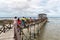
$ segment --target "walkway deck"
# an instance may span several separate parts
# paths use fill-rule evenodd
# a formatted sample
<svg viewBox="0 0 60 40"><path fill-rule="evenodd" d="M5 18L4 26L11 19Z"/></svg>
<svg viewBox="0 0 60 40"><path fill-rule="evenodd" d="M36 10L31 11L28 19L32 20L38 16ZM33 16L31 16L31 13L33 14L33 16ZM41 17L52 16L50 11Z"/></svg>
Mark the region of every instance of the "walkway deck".
<svg viewBox="0 0 60 40"><path fill-rule="evenodd" d="M5 33L0 34L0 40L15 40L13 39L14 31L13 30L15 29L12 29L10 30Z"/></svg>
<svg viewBox="0 0 60 40"><path fill-rule="evenodd" d="M12 29L10 30L5 33L0 34L0 40L14 40L13 36L14 38L14 29ZM37 30L40 30L40 28L45 22L45 21L41 23L39 23L39 28L37 23L35 26L35 32L34 30L34 26L31 27L31 33L37 33ZM24 35L27 37L29 37L30 35L28 31L28 29L23 29ZM39 38L38 37L33 40L38 40ZM26 39L25 36L24 38ZM30 29L30 28L29 27L29 29ZM31 38L32 38L33 37L31 37Z"/></svg>
<svg viewBox="0 0 60 40"><path fill-rule="evenodd" d="M0 34L0 40L14 40L13 36L14 38L14 29L9 30L8 32ZM22 30L24 31L25 35L29 36L30 35L26 32L28 32L27 29Z"/></svg>
<svg viewBox="0 0 60 40"><path fill-rule="evenodd" d="M1 33L0 36L0 40L14 40L13 36L14 38L14 29L12 29L10 30L5 33ZM28 37L29 35L28 31L29 30L25 29L23 31L26 36ZM32 27L31 30L32 33L34 28L34 27ZM35 30L35 32L36 32L36 31ZM35 40L36 40L36 39L35 38Z"/></svg>

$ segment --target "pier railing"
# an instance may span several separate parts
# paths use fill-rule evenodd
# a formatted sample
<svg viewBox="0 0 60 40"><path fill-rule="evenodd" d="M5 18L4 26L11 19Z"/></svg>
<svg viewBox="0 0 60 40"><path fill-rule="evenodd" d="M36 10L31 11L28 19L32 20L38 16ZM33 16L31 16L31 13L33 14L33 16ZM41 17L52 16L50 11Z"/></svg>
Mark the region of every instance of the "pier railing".
<svg viewBox="0 0 60 40"><path fill-rule="evenodd" d="M3 32L4 33L12 28L11 25L11 23L7 24L3 24L1 28L0 29L0 34Z"/></svg>
<svg viewBox="0 0 60 40"><path fill-rule="evenodd" d="M38 36L40 32L40 28L42 27L45 22L46 24L47 19L41 20L42 19L37 19L39 20L36 20L28 24L27 22L26 27L27 28L23 28L20 35L16 35L19 36L21 36L21 40L33 40ZM0 34L3 32L4 33L12 28L11 24L12 25L13 24L9 23L7 24L3 24L3 25L0 29ZM28 30L25 32L23 31ZM18 32L17 31L17 33L18 33Z"/></svg>
<svg viewBox="0 0 60 40"><path fill-rule="evenodd" d="M46 23L47 19L43 19L45 20L40 21L42 20L37 20L29 24L26 24L26 28L23 28L21 33L22 34L17 36L21 36L21 39L19 40L33 40L38 36L40 32L40 28ZM29 30L27 32L23 32L26 30L23 29Z"/></svg>

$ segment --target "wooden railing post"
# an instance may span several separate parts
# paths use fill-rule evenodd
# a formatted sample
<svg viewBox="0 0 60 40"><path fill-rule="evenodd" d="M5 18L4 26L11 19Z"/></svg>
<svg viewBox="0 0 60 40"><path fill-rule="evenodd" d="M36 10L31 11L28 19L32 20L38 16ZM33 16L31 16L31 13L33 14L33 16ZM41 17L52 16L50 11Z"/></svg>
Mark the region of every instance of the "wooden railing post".
<svg viewBox="0 0 60 40"><path fill-rule="evenodd" d="M38 20L38 31L37 35L39 35L40 31L40 22Z"/></svg>
<svg viewBox="0 0 60 40"><path fill-rule="evenodd" d="M35 35L36 37L35 32L35 25L37 24L34 24L34 38L36 38Z"/></svg>
<svg viewBox="0 0 60 40"><path fill-rule="evenodd" d="M30 40L31 38L31 24L29 25L30 31Z"/></svg>
<svg viewBox="0 0 60 40"><path fill-rule="evenodd" d="M5 34L6 29L5 31L5 25L3 25L3 31Z"/></svg>
<svg viewBox="0 0 60 40"><path fill-rule="evenodd" d="M11 23L9 23L10 27L10 30L12 28L11 25Z"/></svg>

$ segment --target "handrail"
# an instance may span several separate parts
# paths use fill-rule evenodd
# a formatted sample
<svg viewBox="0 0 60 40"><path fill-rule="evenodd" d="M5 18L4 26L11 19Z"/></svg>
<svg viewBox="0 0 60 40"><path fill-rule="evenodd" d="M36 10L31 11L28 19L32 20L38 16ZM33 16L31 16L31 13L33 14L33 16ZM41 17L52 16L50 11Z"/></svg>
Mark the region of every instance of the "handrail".
<svg viewBox="0 0 60 40"><path fill-rule="evenodd" d="M0 35L3 31L4 34L7 30L8 29L9 31L12 27L11 28L11 23L7 24L9 25L2 24L4 25L0 28Z"/></svg>
<svg viewBox="0 0 60 40"><path fill-rule="evenodd" d="M40 20L38 20L36 21L32 22L34 23L26 24L28 27L25 29L28 29L29 35L30 35L29 40L31 40L31 34L32 36L31 31L31 27L34 26L34 38L36 38L35 35L36 37L35 30L35 25L39 24L38 25L38 27L41 22ZM26 36L26 40L28 39L26 35L25 38ZM30 31L29 33L29 29L30 27ZM39 28L38 30L40 30ZM46 19L45 18L45 20L46 20ZM44 21L42 21L42 22L43 22ZM24 28L23 27L23 29L24 29ZM39 33L39 32L38 31L38 33Z"/></svg>

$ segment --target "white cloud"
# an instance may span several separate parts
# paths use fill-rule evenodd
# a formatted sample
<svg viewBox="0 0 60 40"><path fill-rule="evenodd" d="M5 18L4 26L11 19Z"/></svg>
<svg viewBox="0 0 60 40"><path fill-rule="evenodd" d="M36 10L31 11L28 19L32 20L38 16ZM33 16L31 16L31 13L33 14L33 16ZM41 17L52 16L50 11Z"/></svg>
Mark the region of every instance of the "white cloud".
<svg viewBox="0 0 60 40"><path fill-rule="evenodd" d="M0 0L0 13L1 13L1 16L15 16L16 14L17 16L37 16L37 14L41 13L42 12L48 14L48 16L57 16L60 15L59 13L60 13L60 0ZM6 15L7 13L8 15ZM4 13L2 14L2 13ZM3 15L4 14L4 15Z"/></svg>

